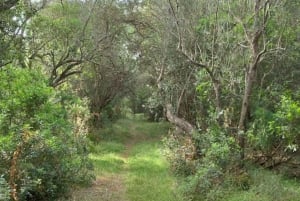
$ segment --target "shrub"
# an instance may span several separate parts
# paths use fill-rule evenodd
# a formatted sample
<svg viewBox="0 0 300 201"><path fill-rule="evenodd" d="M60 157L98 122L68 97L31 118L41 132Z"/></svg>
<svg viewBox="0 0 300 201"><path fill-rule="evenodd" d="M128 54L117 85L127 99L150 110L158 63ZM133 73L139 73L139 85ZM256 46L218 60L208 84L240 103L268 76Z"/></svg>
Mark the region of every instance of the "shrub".
<svg viewBox="0 0 300 201"><path fill-rule="evenodd" d="M273 155L269 153L278 152L275 154L282 154L279 152L285 152L290 151L294 152L298 150L300 140L299 136L300 124L300 102L296 99L300 99L289 95L282 95L280 102L276 104L273 111L268 110L264 108L257 108L255 112L255 119L247 133L248 139L252 148L261 151L267 155Z"/></svg>
<svg viewBox="0 0 300 201"><path fill-rule="evenodd" d="M189 153L193 155L193 150L194 146L195 145L191 144L191 138L179 137L175 137L174 135L170 135L168 138L164 138L164 141L163 139L165 149L164 150L164 154L169 161L171 165L170 167L173 173L178 176L188 176L194 174L196 169L196 165L197 161L192 158L187 156L188 154Z"/></svg>
<svg viewBox="0 0 300 201"><path fill-rule="evenodd" d="M274 115L274 120L268 122L268 128L270 131L270 133L275 133L279 138L285 142L285 144L286 148L290 150L295 151L298 149L299 134L300 126L300 102L294 99L290 96L282 96L281 99L280 103L277 105L276 112Z"/></svg>
<svg viewBox="0 0 300 201"><path fill-rule="evenodd" d="M171 167L177 175L185 177L182 187L183 192L189 200L194 201L194 200L201 201L214 201L219 199L224 196L224 192L231 186L234 185L237 187L244 188L249 185L249 179L246 173L240 170L237 165L238 163L238 149L233 138L227 135L227 133L217 125L213 125L204 132L196 133L187 141L179 137L171 137L165 141L166 150L166 155L171 163ZM242 178L240 179L232 180L229 178ZM192 149L194 153L190 153Z"/></svg>
<svg viewBox="0 0 300 201"><path fill-rule="evenodd" d="M57 93L51 88L47 86L47 81L40 72L23 69L18 69L9 67L1 70L0 75L1 82L0 85L1 90L0 99L0 144L1 148L0 161L0 173L10 185L10 190L16 192L15 196L22 200L52 200L66 193L71 186L75 184L88 182L88 180L92 178L89 174L90 163L87 156L86 143L86 129L84 126L87 116L85 104L79 99L65 93Z"/></svg>

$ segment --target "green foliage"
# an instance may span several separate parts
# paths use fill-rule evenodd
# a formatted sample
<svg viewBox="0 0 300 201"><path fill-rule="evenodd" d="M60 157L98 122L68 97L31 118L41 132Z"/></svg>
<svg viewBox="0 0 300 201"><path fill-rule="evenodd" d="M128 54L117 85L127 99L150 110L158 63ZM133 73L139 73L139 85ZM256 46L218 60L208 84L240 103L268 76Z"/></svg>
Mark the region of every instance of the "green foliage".
<svg viewBox="0 0 300 201"><path fill-rule="evenodd" d="M274 115L274 120L269 122L268 126L271 133L276 133L285 143L287 148L295 152L298 148L299 133L300 127L300 103L298 100L294 100L292 97L288 96L282 96L280 102L277 106L277 110Z"/></svg>
<svg viewBox="0 0 300 201"><path fill-rule="evenodd" d="M184 192L193 200L220 200L227 183L241 189L250 188L248 174L235 169L238 149L234 140L239 122L241 99L244 93L249 99L249 113L244 123L247 131L246 148L270 153L279 150L286 154L299 149L300 111L299 96L295 95L299 81L299 4L298 0L272 1L174 1L79 1L53 2L35 16L39 1L19 0L7 9L2 2L0 6L0 80L0 176L0 187L4 189L4 197L12 168L11 159L14 154L18 156L15 160L17 164L16 183L19 197L33 196L37 199L53 199L75 183L85 182L89 164L86 149L86 124L89 114L87 105L93 114L92 127L90 137L98 145L90 144L89 148L94 152L93 159L97 165L104 164L102 171L121 171L126 162L117 155L126 149L121 144L131 137L129 121L120 120L117 125L111 124L120 117L137 112L145 112L151 120L159 121L163 116L163 106L169 103L177 106L175 114L203 130L189 137L172 137L165 140L167 156L176 175L186 177ZM142 145L149 153L149 158L144 152L131 161L132 170L138 172L153 170L157 175L161 169L151 157L158 157L158 153L153 154L152 148ZM59 85L72 75L77 74L84 70L81 79L71 80L73 88L83 96L88 96L90 101L82 101L68 92L69 88L55 90L47 86L49 80L53 87ZM142 123L134 129L140 132L152 131L146 134L147 138L158 138L161 134L153 124ZM256 185L267 189L267 193L252 190L262 195L262 201L286 196L274 192L266 186L266 181ZM244 81L253 65L257 70L252 94L245 94L245 83L252 87L251 79ZM12 68L9 63L26 67L42 66L43 72ZM118 106L120 100L129 94L133 94L123 108ZM259 10L255 14L255 3L261 4ZM251 201L257 196L248 191ZM273 186L279 193L283 191L281 187ZM42 73L50 75L46 82ZM133 183L146 182L137 178ZM97 153L103 153L103 158L96 157ZM252 63L255 57L259 63ZM236 199L246 200L238 195ZM281 181L269 177L274 182ZM162 123L158 129L165 128Z"/></svg>
<svg viewBox="0 0 300 201"><path fill-rule="evenodd" d="M19 155L13 160L17 163L14 182L18 185L17 190L18 195L21 200L31 199L46 200L53 200L67 192L71 185L88 182L92 178L89 174L90 163L87 157L86 144L86 131L83 126L86 120L86 107L84 103L74 97L69 100L65 99L59 93L55 93L53 89L47 86L47 81L40 72L31 70L10 67L0 70L1 83L0 108L1 113L0 120L1 133L0 134L1 150L0 161L0 174L5 176L3 178L9 179L13 168L10 162L12 155Z"/></svg>
<svg viewBox="0 0 300 201"><path fill-rule="evenodd" d="M299 199L299 183L291 180L286 180L280 175L278 175L273 172L268 171L260 168L255 168L249 171L251 180L251 187L247 191L243 191L232 188L228 190L227 194L223 200L228 201L254 201L258 200L263 201L295 201Z"/></svg>
<svg viewBox="0 0 300 201"><path fill-rule="evenodd" d="M286 150L296 151L299 145L300 113L300 104L297 97L293 98L289 95L282 95L280 102L275 105L274 112L268 110L263 108L257 108L255 111L255 120L248 132L248 137L251 143L256 146L266 151L271 149L279 145L283 146Z"/></svg>
<svg viewBox="0 0 300 201"><path fill-rule="evenodd" d="M10 198L10 193L9 193L10 191L9 186L6 180L1 176L0 179L0 201L8 201Z"/></svg>
<svg viewBox="0 0 300 201"><path fill-rule="evenodd" d="M144 111L145 115L149 121L156 122L161 121L163 118L163 112L164 108L163 107L159 101L159 100L155 98L149 97L147 101L143 106L144 106ZM153 94L152 95L153 97Z"/></svg>
<svg viewBox="0 0 300 201"><path fill-rule="evenodd" d="M40 9L40 5L36 4L36 2L29 2L25 0L13 1L7 1L1 0L0 11L0 48L1 52L0 59L0 67L5 66L10 63L15 62L23 66L24 62L25 52L26 52L25 47L24 49L25 44L22 37L20 37L25 31L27 23L32 16L34 16L37 10Z"/></svg>
<svg viewBox="0 0 300 201"><path fill-rule="evenodd" d="M175 173L177 173L178 178L181 182L179 190L183 192L186 200L197 201L223 201L242 200L246 201L251 200L262 200L267 201L276 200L280 201L287 200L293 201L298 199L299 193L298 194L299 183L289 184L291 180L286 180L273 172L267 171L256 167L252 169L240 169L238 166L238 150L232 138L228 137L225 132L216 127L211 127L215 129L208 130L204 133L194 135L194 143L198 146L199 157L194 163L192 171L186 166L187 159L180 155L178 150L183 149L185 154L188 153L187 144L179 143L178 138L173 137L165 140L165 145L167 149L167 156ZM246 167L251 167L248 163ZM173 146L173 150L169 149Z"/></svg>
<svg viewBox="0 0 300 201"><path fill-rule="evenodd" d="M48 104L47 100L51 93L53 93L52 89L46 86L47 84L41 78L41 74L37 73L18 69L7 68L1 71L1 79L2 81L0 87L2 92L0 98L1 116L0 116L2 132L1 134L9 134L9 132L17 131L19 125L33 125L38 124L38 118L40 117L35 117L37 111L47 109L43 106Z"/></svg>
<svg viewBox="0 0 300 201"><path fill-rule="evenodd" d="M206 166L208 167L202 167L198 169L196 174L186 179L186 183L184 184L183 189L187 198L192 201L199 200L203 201L212 200L217 200L219 197L222 191L220 190L223 174L221 170L216 167L210 166Z"/></svg>
<svg viewBox="0 0 300 201"><path fill-rule="evenodd" d="M276 135L269 130L267 124L268 126L268 122L272 121L274 118L274 113L271 111L267 109L260 107L256 109L254 115L255 120L254 121L251 125L250 129L248 130L247 135L249 142L254 146L261 149L266 150L270 150L274 144L275 142L276 144L277 139Z"/></svg>
<svg viewBox="0 0 300 201"><path fill-rule="evenodd" d="M185 154L188 153L195 154L193 153L192 153L193 145L191 145L187 139L185 143L184 144L185 139L180 139L173 137L175 136L171 136L167 138L164 138L163 143L164 141L164 154L170 163L170 167L173 173L174 174L178 176L188 176L194 174L196 170L196 167L197 161L189 160L185 158Z"/></svg>
<svg viewBox="0 0 300 201"><path fill-rule="evenodd" d="M55 3L43 10L37 15L33 19L30 24L29 29L35 37L43 38L43 40L48 40L48 46L53 47L51 46L57 47L72 48L71 45L73 45L71 42L77 37L79 37L79 31L81 31L82 25L79 18L80 8L79 4L75 3L67 2L63 7L59 4ZM64 45L69 42L69 47ZM63 49L56 51L64 51ZM36 45L35 43L31 45Z"/></svg>
<svg viewBox="0 0 300 201"><path fill-rule="evenodd" d="M209 201L218 200L219 198L224 197L223 193L228 187L234 185L238 188L247 188L249 181L248 177L237 170L232 169L238 164L238 149L233 138L228 136L226 132L216 125L209 128L204 132L195 133L192 139L186 138L181 139L178 137L171 137L165 140L166 155L170 162L172 170L180 177L184 177L184 181L181 186L181 188L189 200L201 200ZM239 178L226 183L226 179L228 182L230 177Z"/></svg>
<svg viewBox="0 0 300 201"><path fill-rule="evenodd" d="M220 196L223 197L223 192L226 187L223 182L228 177L232 176L232 175L236 176L237 172L231 168L237 165L238 153L238 148L236 147L234 139L228 136L226 132L221 129L217 126L213 126L205 132L201 134L202 136L196 136L196 142L197 150L201 150L201 157L198 163L196 173L188 179L188 183L186 184L188 187L187 191L187 195L191 196L193 200L217 200ZM233 182L229 185L238 185L237 183ZM203 136L206 136L207 139L203 140Z"/></svg>

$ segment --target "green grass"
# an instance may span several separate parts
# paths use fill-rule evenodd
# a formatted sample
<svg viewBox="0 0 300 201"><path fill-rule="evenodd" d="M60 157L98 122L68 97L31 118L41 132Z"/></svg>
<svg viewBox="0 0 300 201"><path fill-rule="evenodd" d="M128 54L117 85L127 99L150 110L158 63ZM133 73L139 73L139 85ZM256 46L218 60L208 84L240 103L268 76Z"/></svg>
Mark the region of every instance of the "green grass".
<svg viewBox="0 0 300 201"><path fill-rule="evenodd" d="M284 201L300 201L300 184L297 182L290 179L285 179L280 175L270 171L256 168L251 171L250 170L250 174L252 179L252 183L249 190L245 191L238 191L232 188L231 191L228 195L224 200L225 201Z"/></svg>
<svg viewBox="0 0 300 201"><path fill-rule="evenodd" d="M95 173L97 176L111 174L120 173L124 168L126 162L125 159L116 154L112 153L108 153L101 155L95 154L91 154L90 157L93 161L95 169Z"/></svg>
<svg viewBox="0 0 300 201"><path fill-rule="evenodd" d="M132 201L182 201L187 200L180 193L183 186L177 186L178 178L176 179L169 170L169 165L162 153L162 146L161 139L168 133L169 124L165 123L153 123L143 120L143 116L139 115L128 119L121 119L107 128L101 129L97 134L100 140L99 143L90 146L92 153L90 157L93 161L95 168L95 173L98 178L105 178L107 182L104 190L98 186L82 192L76 192L77 199L71 199L77 201L81 200L98 201L117 201L121 200ZM211 201L300 201L300 184L296 181L286 179L272 172L255 168L250 171L251 183L249 190L240 190L235 186L217 189L212 194ZM114 193L109 193L109 178L117 178L112 182L114 187ZM121 188L125 189L120 192L117 189ZM122 180L120 185L117 181Z"/></svg>
<svg viewBox="0 0 300 201"><path fill-rule="evenodd" d="M168 165L164 158L162 157L160 148L162 148L160 144L156 142L150 143L142 143L135 146L132 150L131 156L128 160L128 164L129 172L126 178L127 193L130 200L135 201L178 201L183 200L180 195L176 193L175 184L175 180L170 174L168 170Z"/></svg>
<svg viewBox="0 0 300 201"><path fill-rule="evenodd" d="M161 151L162 146L161 139L168 133L169 123L153 123L145 121L142 115L138 115L128 119L123 119L119 120L114 124L107 128L101 129L97 134L100 142L89 147L92 152L89 157L94 161L95 173L98 177L118 176L124 179L123 184L125 188L125 193L126 201L181 201L183 200L176 190L176 179L170 174L168 164L165 158L162 156Z"/></svg>
<svg viewBox="0 0 300 201"><path fill-rule="evenodd" d="M96 145L91 145L90 148L92 153L99 154L103 154L101 155L108 153L120 153L125 150L125 145L119 142L109 141L105 141L107 142L101 142Z"/></svg>

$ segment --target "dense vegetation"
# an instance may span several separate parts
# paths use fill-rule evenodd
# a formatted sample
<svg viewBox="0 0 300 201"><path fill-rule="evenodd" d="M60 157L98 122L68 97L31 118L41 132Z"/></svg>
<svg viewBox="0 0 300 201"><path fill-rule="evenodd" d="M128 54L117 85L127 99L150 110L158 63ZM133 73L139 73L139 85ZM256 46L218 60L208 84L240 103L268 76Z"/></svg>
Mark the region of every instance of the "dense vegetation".
<svg viewBox="0 0 300 201"><path fill-rule="evenodd" d="M265 182L259 180L258 170L273 170L264 174L271 182L285 182L282 178L274 173L299 179L300 111L299 71L300 55L300 2L296 0L147 0L63 0L0 0L0 200L52 200L66 196L72 187L91 183L93 175L90 153L104 141L102 134L117 119L133 113L144 113L149 121L169 121L172 125L169 131L169 136L164 139L164 156L168 159L172 173L178 178L181 194L188 200L241 200L241 193L249 194L248 200L254 200L256 193L261 194L264 200L296 200L294 191L278 185L282 194L272 198L273 192ZM262 193L259 188L265 188L270 191ZM106 132L110 136L119 135L113 132Z"/></svg>

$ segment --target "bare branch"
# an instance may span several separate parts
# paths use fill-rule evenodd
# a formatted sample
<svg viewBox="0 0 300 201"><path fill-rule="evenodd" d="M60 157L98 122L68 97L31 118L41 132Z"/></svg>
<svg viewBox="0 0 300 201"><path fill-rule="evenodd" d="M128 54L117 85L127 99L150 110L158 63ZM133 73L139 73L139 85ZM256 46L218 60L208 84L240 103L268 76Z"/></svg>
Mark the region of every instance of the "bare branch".
<svg viewBox="0 0 300 201"><path fill-rule="evenodd" d="M178 32L178 36L177 36L179 41L178 42L178 48L181 48L182 44L182 34L181 34L179 21L175 12L174 6L173 5L171 1L172 0L168 0L171 10L171 12L175 20L177 32ZM179 6L177 0L176 2L177 6L176 4L177 10Z"/></svg>
<svg viewBox="0 0 300 201"><path fill-rule="evenodd" d="M230 12L232 16L233 16L237 23L239 23L242 27L244 34L248 42L248 44L251 44L252 42L250 35L248 32L248 31L244 23L240 18L236 16L231 12Z"/></svg>

